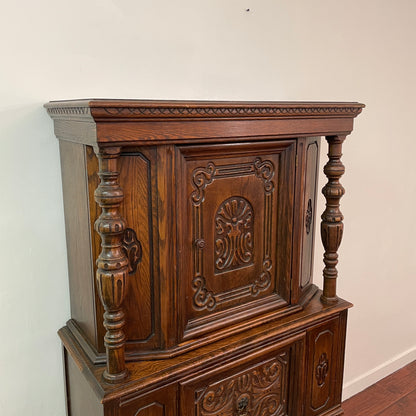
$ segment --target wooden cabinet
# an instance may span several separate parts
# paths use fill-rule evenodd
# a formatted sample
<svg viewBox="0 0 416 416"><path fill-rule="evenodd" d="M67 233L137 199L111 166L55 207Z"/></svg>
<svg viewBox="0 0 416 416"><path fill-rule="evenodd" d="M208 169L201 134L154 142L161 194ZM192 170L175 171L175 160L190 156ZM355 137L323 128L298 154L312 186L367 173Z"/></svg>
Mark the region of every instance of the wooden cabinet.
<svg viewBox="0 0 416 416"><path fill-rule="evenodd" d="M336 297L337 253L343 230L339 201L344 191L339 180L345 170L340 160L342 142L352 130L354 118L364 106L356 103L192 102L157 101L85 100L46 103L60 143L71 301L71 319L59 333L64 345L69 415L78 416L85 414L111 416L179 416L341 415L340 407L347 308L352 305ZM329 144L329 160L323 169L329 181L323 190L327 205L321 225L325 264L323 293L313 283L312 274L321 135Z"/></svg>

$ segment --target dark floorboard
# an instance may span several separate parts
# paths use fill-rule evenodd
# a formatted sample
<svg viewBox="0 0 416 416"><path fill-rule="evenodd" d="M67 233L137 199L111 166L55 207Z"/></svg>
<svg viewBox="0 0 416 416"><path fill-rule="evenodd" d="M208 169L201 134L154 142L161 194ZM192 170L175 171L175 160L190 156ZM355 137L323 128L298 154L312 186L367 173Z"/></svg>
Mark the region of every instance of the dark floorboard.
<svg viewBox="0 0 416 416"><path fill-rule="evenodd" d="M379 382L354 396L343 403L343 408L346 416L394 416L398 415L403 416L416 416L416 360L405 367L379 381Z"/></svg>

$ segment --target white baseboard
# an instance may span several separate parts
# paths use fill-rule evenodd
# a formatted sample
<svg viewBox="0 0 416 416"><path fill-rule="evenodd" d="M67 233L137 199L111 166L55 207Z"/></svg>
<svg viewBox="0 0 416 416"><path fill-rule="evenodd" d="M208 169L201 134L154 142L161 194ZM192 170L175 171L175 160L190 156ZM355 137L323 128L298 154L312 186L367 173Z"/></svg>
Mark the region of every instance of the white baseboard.
<svg viewBox="0 0 416 416"><path fill-rule="evenodd" d="M416 359L416 345L410 349L394 357L371 370L352 380L344 384L343 389L343 401L354 395L362 391L373 384L392 373L398 370Z"/></svg>

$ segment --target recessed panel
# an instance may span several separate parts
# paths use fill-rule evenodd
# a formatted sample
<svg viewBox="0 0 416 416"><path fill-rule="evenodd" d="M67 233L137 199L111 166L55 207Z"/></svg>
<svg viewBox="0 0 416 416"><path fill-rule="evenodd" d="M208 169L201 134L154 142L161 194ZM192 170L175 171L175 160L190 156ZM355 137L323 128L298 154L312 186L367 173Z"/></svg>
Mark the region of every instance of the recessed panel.
<svg viewBox="0 0 416 416"><path fill-rule="evenodd" d="M310 142L307 147L306 154L305 179L305 205L303 219L302 253L301 274L301 287L302 289L312 282L313 264L313 254L315 230L317 182L318 170L319 148L319 141L315 140Z"/></svg>

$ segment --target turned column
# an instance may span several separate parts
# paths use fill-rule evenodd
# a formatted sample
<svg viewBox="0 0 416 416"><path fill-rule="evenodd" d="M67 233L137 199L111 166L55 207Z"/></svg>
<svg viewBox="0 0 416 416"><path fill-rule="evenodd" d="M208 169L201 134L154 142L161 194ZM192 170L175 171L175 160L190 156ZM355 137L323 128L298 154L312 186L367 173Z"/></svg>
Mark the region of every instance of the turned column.
<svg viewBox="0 0 416 416"><path fill-rule="evenodd" d="M323 187L322 192L326 200L326 208L321 217L321 235L322 241L325 251L323 259L325 266L323 272L324 282L323 293L321 297L322 302L328 304L335 303L339 300L336 294L336 281L338 273L336 266L338 262L338 255L337 251L341 242L343 231L343 216L340 210L340 199L344 195L345 191L339 180L346 170L340 159L342 155L342 144L346 136L326 136L329 148L328 155L329 160L324 168L324 172L328 179L327 184Z"/></svg>
<svg viewBox="0 0 416 416"><path fill-rule="evenodd" d="M126 290L128 271L128 260L122 248L121 243L126 226L119 209L124 197L123 192L119 184L118 160L120 153L120 147L101 148L97 154L99 161L99 176L101 181L95 192L95 199L102 209L102 213L95 223L95 230L100 234L102 250L97 260L97 268L96 277L99 294L105 310L104 317L104 326L107 330L104 340L106 351L107 367L103 375L107 382L119 382L126 378L128 374L125 364L125 336L123 329L125 324L122 306Z"/></svg>

